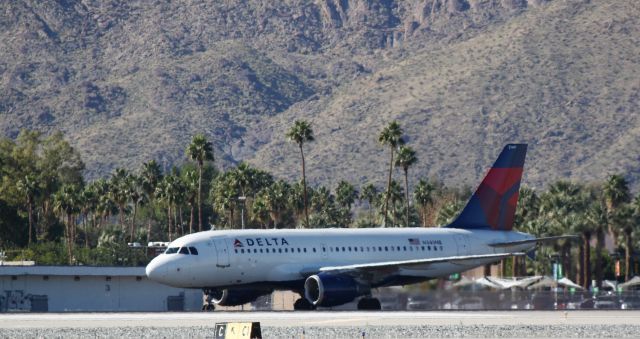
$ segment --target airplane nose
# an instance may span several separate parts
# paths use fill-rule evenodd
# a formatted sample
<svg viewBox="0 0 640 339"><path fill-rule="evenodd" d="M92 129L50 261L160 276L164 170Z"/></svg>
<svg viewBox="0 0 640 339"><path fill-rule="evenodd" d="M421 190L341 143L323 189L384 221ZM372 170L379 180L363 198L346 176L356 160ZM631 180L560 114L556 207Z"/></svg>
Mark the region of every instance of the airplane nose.
<svg viewBox="0 0 640 339"><path fill-rule="evenodd" d="M145 272L149 280L160 282L166 277L167 270L166 265L164 265L155 257L146 267Z"/></svg>

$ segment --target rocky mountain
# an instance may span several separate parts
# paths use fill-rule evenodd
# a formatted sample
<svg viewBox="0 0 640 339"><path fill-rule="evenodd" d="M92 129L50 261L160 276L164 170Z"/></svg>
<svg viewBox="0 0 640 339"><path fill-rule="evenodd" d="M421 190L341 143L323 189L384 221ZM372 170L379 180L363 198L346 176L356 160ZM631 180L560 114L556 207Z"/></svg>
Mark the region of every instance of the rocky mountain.
<svg viewBox="0 0 640 339"><path fill-rule="evenodd" d="M313 183L334 185L340 180L383 183L388 151L376 143L378 131L391 120L398 120L406 130L408 142L417 149L420 162L412 171L413 178L431 176L452 184L475 184L506 141L531 143L525 181L535 187L556 179L599 180L609 173L624 173L638 184L640 152L640 2L617 0L412 0L152 1L100 1L94 0L18 1L0 3L0 131L13 138L21 128L63 131L82 152L91 177L103 175L120 166L134 168L153 157L168 165L184 160L183 151L192 134L203 131L214 142L219 167L226 167L243 160L287 178L297 178L299 170L297 149L283 137L295 118L311 120L317 140L307 146L309 178Z"/></svg>

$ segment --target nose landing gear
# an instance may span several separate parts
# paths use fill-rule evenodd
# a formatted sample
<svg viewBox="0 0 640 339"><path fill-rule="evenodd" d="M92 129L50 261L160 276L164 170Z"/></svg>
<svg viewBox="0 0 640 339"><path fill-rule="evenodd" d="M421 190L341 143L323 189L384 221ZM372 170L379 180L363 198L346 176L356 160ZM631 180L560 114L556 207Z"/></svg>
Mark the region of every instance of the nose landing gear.
<svg viewBox="0 0 640 339"><path fill-rule="evenodd" d="M203 296L203 300L202 311L208 312L213 311L215 310L215 306L212 300L213 299L213 295L211 290L207 289L203 290L204 295Z"/></svg>

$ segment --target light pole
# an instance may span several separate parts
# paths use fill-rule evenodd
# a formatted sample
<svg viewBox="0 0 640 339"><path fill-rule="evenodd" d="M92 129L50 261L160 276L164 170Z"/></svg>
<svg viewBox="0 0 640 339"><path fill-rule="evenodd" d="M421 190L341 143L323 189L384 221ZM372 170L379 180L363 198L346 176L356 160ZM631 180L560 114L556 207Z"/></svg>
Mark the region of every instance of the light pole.
<svg viewBox="0 0 640 339"><path fill-rule="evenodd" d="M246 198L246 196L239 196L238 199L240 201L241 205L241 226L243 230L245 228L244 215L244 210Z"/></svg>

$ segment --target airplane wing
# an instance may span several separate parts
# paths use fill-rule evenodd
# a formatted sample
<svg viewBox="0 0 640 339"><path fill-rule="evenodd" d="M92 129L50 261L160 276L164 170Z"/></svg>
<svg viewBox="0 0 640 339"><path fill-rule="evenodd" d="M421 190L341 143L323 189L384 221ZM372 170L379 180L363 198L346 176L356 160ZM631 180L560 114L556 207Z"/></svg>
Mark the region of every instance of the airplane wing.
<svg viewBox="0 0 640 339"><path fill-rule="evenodd" d="M353 275L361 275L365 273L387 272L397 270L402 268L409 269L419 266L422 268L431 264L444 263L446 262L463 264L467 261L482 259L493 259L498 260L513 256L521 256L525 255L524 253L516 252L514 253L491 254L481 255L475 255L457 256L421 259L369 263L338 266L321 267L313 272L304 272L307 273L319 273L324 272L333 274L342 273Z"/></svg>
<svg viewBox="0 0 640 339"><path fill-rule="evenodd" d="M532 243L537 243L552 242L557 240L566 239L576 239L580 237L576 235L563 235L561 236L554 236L537 238L524 240L515 241L498 243L489 244L489 246L499 248L507 247Z"/></svg>

